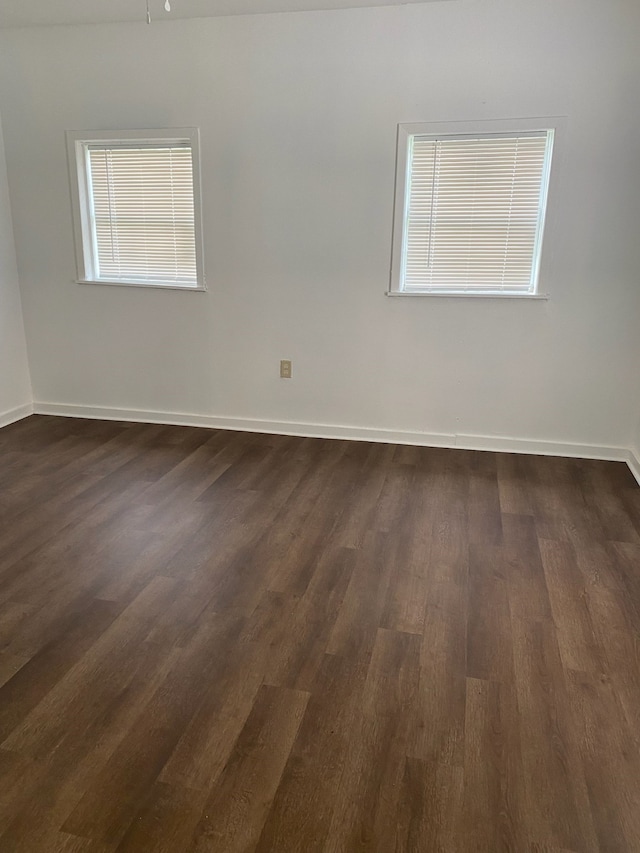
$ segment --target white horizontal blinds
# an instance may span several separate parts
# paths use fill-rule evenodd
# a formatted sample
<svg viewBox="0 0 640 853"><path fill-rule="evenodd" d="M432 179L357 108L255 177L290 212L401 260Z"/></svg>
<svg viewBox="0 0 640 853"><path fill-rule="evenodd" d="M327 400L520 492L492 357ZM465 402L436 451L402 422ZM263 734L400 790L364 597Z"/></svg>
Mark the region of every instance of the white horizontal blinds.
<svg viewBox="0 0 640 853"><path fill-rule="evenodd" d="M545 197L547 130L517 135L491 136L483 138L458 137L439 139L415 136L410 139L409 197L406 211L404 289L471 292L495 291L532 292L535 284L536 258Z"/></svg>
<svg viewBox="0 0 640 853"><path fill-rule="evenodd" d="M164 146L88 146L88 160L92 207L95 278L103 280L164 283L177 283L189 286L197 286L193 177L191 147L187 144L173 144Z"/></svg>

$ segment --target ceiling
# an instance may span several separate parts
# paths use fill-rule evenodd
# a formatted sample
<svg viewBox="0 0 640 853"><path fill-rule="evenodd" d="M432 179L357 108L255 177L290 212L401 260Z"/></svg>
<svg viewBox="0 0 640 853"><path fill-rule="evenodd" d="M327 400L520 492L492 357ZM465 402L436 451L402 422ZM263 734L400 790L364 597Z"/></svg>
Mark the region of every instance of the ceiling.
<svg viewBox="0 0 640 853"><path fill-rule="evenodd" d="M0 0L0 28L49 25L121 22L142 22L146 20L146 0ZM172 11L168 14L164 9L164 0L149 0L152 16L155 21L182 18L191 18L281 12L329 10L364 7L405 5L409 3L433 2L435 0L171 0Z"/></svg>

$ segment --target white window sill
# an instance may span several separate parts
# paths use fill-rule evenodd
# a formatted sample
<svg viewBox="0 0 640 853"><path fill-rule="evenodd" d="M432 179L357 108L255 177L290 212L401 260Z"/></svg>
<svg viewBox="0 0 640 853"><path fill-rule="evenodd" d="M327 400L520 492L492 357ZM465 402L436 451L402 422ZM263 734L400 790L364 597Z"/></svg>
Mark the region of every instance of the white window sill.
<svg viewBox="0 0 640 853"><path fill-rule="evenodd" d="M176 283L139 282L118 280L119 281L101 280L86 280L80 279L75 282L82 285L98 285L115 286L158 289L167 290L177 290L191 292L206 292L206 286L202 285L193 286Z"/></svg>
<svg viewBox="0 0 640 853"><path fill-rule="evenodd" d="M549 300L549 294L511 293L468 293L470 292L453 293L417 291L386 291L385 295L391 297L421 297L450 298L495 299L532 300L545 301Z"/></svg>

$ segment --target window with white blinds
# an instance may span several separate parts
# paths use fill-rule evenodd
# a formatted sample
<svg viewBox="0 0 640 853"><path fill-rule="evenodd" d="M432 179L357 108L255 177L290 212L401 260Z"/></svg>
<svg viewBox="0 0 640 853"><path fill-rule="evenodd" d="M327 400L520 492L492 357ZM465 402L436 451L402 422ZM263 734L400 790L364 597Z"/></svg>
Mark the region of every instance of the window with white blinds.
<svg viewBox="0 0 640 853"><path fill-rule="evenodd" d="M172 137L167 131L157 138L136 138L129 131L128 138L96 139L74 134L72 140L78 176L78 194L77 199L82 245L79 274L80 280L88 282L202 289L202 264L198 244L200 225L197 218L198 205L193 133L186 138Z"/></svg>
<svg viewBox="0 0 640 853"><path fill-rule="evenodd" d="M400 205L401 221L395 220L402 233L396 236L392 292L486 295L531 295L536 293L553 139L553 129L510 133L441 135L410 133L400 140L407 146L402 159L403 174L399 176L401 196L395 202Z"/></svg>

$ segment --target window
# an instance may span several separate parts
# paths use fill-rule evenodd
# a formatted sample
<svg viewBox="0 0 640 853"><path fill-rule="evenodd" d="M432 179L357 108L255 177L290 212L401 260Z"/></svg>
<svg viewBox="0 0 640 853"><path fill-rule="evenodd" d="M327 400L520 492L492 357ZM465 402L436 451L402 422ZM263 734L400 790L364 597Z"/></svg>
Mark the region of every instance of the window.
<svg viewBox="0 0 640 853"><path fill-rule="evenodd" d="M422 294L499 296L532 296L537 294L543 233L554 135L554 128L526 127L531 121L514 123L479 123L469 132L438 132L433 125L400 125L398 139L398 163L391 294Z"/></svg>
<svg viewBox="0 0 640 853"><path fill-rule="evenodd" d="M106 133L91 132L66 134L71 176L78 278L81 283L115 284L204 290L204 282L200 204L198 131L194 128L161 131L133 131Z"/></svg>

